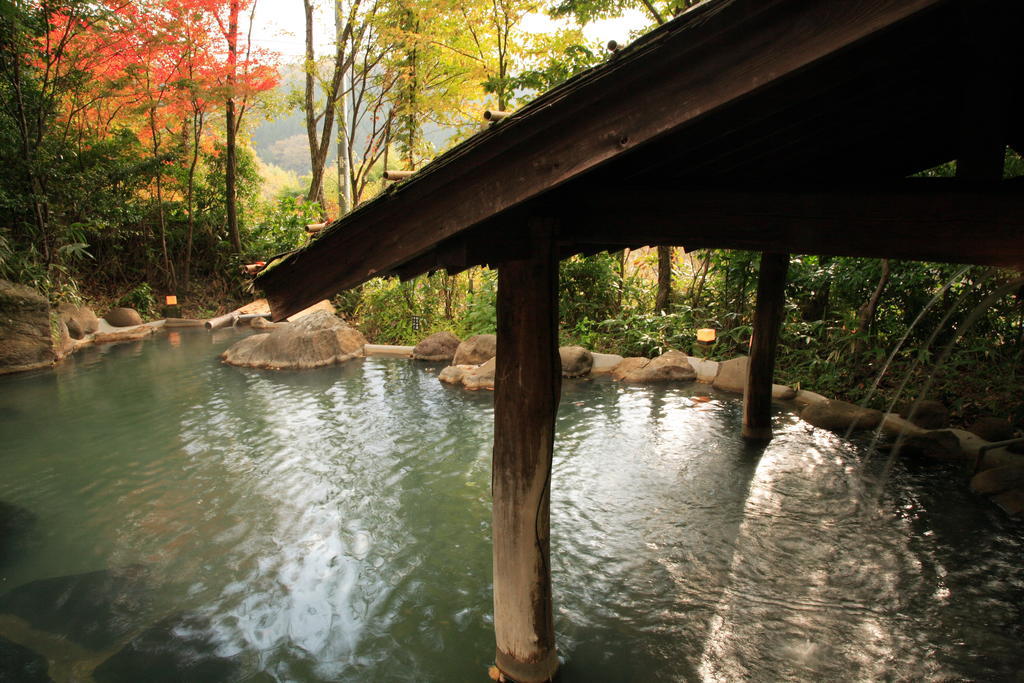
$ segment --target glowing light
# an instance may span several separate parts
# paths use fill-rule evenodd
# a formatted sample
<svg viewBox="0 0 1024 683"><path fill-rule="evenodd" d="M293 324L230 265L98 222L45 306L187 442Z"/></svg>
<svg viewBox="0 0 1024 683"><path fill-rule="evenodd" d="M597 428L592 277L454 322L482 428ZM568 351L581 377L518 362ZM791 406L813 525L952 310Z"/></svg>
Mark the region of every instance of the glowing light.
<svg viewBox="0 0 1024 683"><path fill-rule="evenodd" d="M712 328L702 328L697 330L697 342L710 343L715 341L716 337L716 330Z"/></svg>
<svg viewBox="0 0 1024 683"><path fill-rule="evenodd" d="M166 301L166 305L170 306L173 305L177 305L177 299L176 295L168 295L165 297Z"/></svg>

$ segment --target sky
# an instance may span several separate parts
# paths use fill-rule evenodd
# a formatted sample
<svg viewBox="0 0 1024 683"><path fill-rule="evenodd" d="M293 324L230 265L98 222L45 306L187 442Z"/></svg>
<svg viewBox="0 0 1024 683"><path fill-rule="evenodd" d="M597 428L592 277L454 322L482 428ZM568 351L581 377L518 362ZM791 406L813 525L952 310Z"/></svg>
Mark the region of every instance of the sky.
<svg viewBox="0 0 1024 683"><path fill-rule="evenodd" d="M301 0L257 0L255 25L252 41L257 45L280 54L283 62L290 62L302 58L304 51L304 12ZM628 40L630 32L645 26L649 21L642 13L630 10L621 18L594 22L584 28L584 35L603 44L612 39L622 42ZM332 12L333 2L316 2L316 25L314 29L315 48L318 54L330 48L334 30ZM548 32L558 27L557 22L542 14L531 14L524 23L525 30L532 32Z"/></svg>

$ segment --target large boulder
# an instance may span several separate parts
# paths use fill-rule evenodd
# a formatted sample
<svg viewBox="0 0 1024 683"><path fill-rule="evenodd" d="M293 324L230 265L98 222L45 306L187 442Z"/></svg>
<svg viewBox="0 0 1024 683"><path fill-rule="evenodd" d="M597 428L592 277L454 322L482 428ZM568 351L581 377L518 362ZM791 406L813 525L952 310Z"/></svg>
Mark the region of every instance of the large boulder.
<svg viewBox="0 0 1024 683"><path fill-rule="evenodd" d="M466 389L473 390L485 389L494 390L495 380L496 358L491 358L486 362L479 366L468 371L463 375L462 382Z"/></svg>
<svg viewBox="0 0 1024 683"><path fill-rule="evenodd" d="M562 376L566 378L575 378L584 376L589 374L593 366L593 354L588 350L580 346L564 346L559 348Z"/></svg>
<svg viewBox="0 0 1024 683"><path fill-rule="evenodd" d="M366 340L360 332L332 314L325 311L316 311L285 326L264 334L254 335L241 340L221 354L221 360L232 365L276 370L289 369L306 369L338 364L362 355Z"/></svg>
<svg viewBox="0 0 1024 683"><path fill-rule="evenodd" d="M929 430L943 429L948 427L949 411L939 400L925 399L907 404L900 412L900 416L910 421L917 426Z"/></svg>
<svg viewBox="0 0 1024 683"><path fill-rule="evenodd" d="M829 400L822 402L816 401L805 405L799 416L805 421L817 427L837 432L844 432L851 429L855 430L872 429L878 426L884 416L880 411L866 408L838 400Z"/></svg>
<svg viewBox="0 0 1024 683"><path fill-rule="evenodd" d="M49 305L45 297L32 288L0 280L0 374L36 369L51 365L55 359L54 348L54 329L51 325Z"/></svg>
<svg viewBox="0 0 1024 683"><path fill-rule="evenodd" d="M473 335L459 344L452 360L452 365L480 365L495 357L497 340L496 335L490 334Z"/></svg>
<svg viewBox="0 0 1024 683"><path fill-rule="evenodd" d="M477 366L469 366L463 365L461 366L450 366L446 367L439 373L438 378L441 382L456 385L461 385L463 378L467 372L473 370Z"/></svg>
<svg viewBox="0 0 1024 683"><path fill-rule="evenodd" d="M99 320L95 314L90 308L69 303L62 303L58 306L57 313L60 320L66 325L70 335L74 339L79 340L90 334L95 333L99 328Z"/></svg>
<svg viewBox="0 0 1024 683"><path fill-rule="evenodd" d="M460 339L450 332L442 331L430 335L419 342L413 349L412 355L413 359L435 362L443 361L448 362L452 361L460 344Z"/></svg>
<svg viewBox="0 0 1024 683"><path fill-rule="evenodd" d="M622 377L623 381L641 383L673 381L683 381L687 382L696 380L696 372L690 364L686 355L678 351L669 351L651 360L647 363L626 373Z"/></svg>
<svg viewBox="0 0 1024 683"><path fill-rule="evenodd" d="M996 504L1008 515L1012 517L1019 517L1024 515L1024 488L1012 489L995 495L990 499Z"/></svg>
<svg viewBox="0 0 1024 683"><path fill-rule="evenodd" d="M112 326L117 327L129 327L143 324L143 320L139 314L135 309L124 307L118 307L110 310L103 318Z"/></svg>

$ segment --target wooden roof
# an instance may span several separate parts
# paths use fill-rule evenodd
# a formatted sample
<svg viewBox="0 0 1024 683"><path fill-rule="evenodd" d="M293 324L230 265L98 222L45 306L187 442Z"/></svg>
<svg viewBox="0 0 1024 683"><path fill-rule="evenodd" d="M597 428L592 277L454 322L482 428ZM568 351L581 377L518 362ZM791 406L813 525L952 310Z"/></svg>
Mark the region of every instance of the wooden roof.
<svg viewBox="0 0 1024 683"><path fill-rule="evenodd" d="M527 222L536 218L555 221L562 255L655 244L909 258L1022 267L1024 263L1024 189L1019 181L1000 181L1005 145L1024 151L1023 68L1024 3L1014 0L711 0L692 9L442 155L408 179L331 225L311 245L273 264L257 279L278 319L334 293L380 275L410 276L443 268L453 271L516 258L529 249ZM906 179L913 174L957 158L961 180Z"/></svg>

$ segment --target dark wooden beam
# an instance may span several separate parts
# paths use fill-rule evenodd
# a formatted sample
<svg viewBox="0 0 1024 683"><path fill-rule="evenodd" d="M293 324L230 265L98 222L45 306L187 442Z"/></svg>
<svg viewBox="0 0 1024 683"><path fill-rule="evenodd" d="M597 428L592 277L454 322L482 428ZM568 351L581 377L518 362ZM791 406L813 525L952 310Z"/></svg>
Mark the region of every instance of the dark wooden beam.
<svg viewBox="0 0 1024 683"><path fill-rule="evenodd" d="M823 191L635 190L602 189L561 202L565 223L560 238L580 244L686 244L692 248L703 247L782 251L800 253L969 263L1024 268L1024 194L1018 184L965 185L956 181L922 179L882 187Z"/></svg>
<svg viewBox="0 0 1024 683"><path fill-rule="evenodd" d="M860 0L856 2L808 2L797 0L722 0L701 5L649 35L608 63L542 96L493 129L474 138L434 162L381 199L365 205L324 232L315 245L266 270L256 282L266 293L277 319L413 259L445 239L584 174L633 149L654 143L721 109L759 94L770 84L803 72L885 29L946 2L942 0Z"/></svg>
<svg viewBox="0 0 1024 683"><path fill-rule="evenodd" d="M549 527L550 480L556 414L560 396L561 368L558 350L558 267L553 224L536 220L530 225L531 253L527 259L505 261L499 266L497 301L497 351L495 385L492 481L493 511L492 516L494 623L496 638L496 665L508 678L523 683L550 681L559 666L555 648L550 568Z"/></svg>
<svg viewBox="0 0 1024 683"><path fill-rule="evenodd" d="M764 252L761 256L756 303L746 385L744 393L742 437L748 440L764 442L770 440L772 435L771 420L772 390L776 352L780 328L784 317L784 293L789 262L789 254Z"/></svg>

